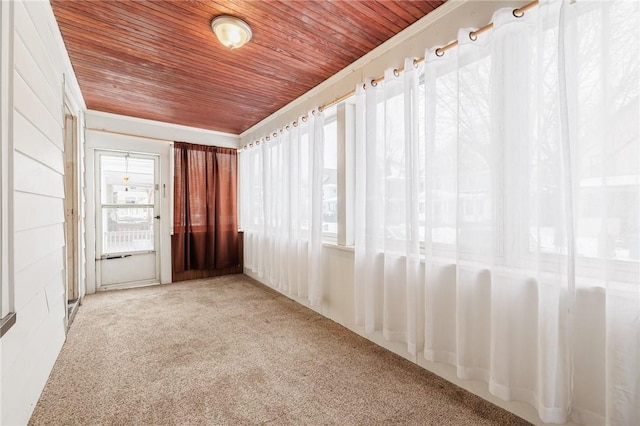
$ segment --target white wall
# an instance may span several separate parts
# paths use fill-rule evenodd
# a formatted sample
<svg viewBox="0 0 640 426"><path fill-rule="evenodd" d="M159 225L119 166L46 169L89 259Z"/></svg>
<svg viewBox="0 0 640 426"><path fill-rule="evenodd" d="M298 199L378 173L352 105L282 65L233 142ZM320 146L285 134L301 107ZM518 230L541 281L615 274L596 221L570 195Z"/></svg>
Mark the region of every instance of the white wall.
<svg viewBox="0 0 640 426"><path fill-rule="evenodd" d="M86 115L86 171L87 193L86 215L87 239L87 259L91 259L87 265L87 293L94 293L96 289L95 246L95 150L114 150L156 154L160 156L160 187L166 184L167 192L160 198L160 280L162 284L171 282L171 257L170 212L172 207L168 189L172 186L170 156L171 142L177 141L234 148L238 147L239 137L235 135L123 116L93 111L88 111Z"/></svg>
<svg viewBox="0 0 640 426"><path fill-rule="evenodd" d="M86 113L86 129L91 130L98 130L109 133L114 133L129 136L139 136L151 140L187 142L196 144L235 148L239 147L239 139L237 135L156 121L90 110Z"/></svg>
<svg viewBox="0 0 640 426"><path fill-rule="evenodd" d="M2 169L3 191L3 225L7 229L2 235L3 251L6 255L2 286L8 289L8 303L17 316L16 324L0 339L1 367L0 424L26 424L44 386L65 338L65 320L66 310L64 269L65 255L64 210L64 162L63 125L65 92L73 105L74 113L81 116L84 104L50 5L46 2L1 2L2 24L2 130L3 160L7 160Z"/></svg>

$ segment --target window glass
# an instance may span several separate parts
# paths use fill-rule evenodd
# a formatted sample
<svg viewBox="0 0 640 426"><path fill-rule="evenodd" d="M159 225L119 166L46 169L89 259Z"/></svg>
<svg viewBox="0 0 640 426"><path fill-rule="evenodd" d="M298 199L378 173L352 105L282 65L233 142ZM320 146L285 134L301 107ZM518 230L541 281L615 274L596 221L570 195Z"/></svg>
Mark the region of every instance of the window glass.
<svg viewBox="0 0 640 426"><path fill-rule="evenodd" d="M152 159L134 158L127 156L112 156L102 155L101 160L102 192L101 196L103 204L139 204L146 205L154 203L154 162Z"/></svg>
<svg viewBox="0 0 640 426"><path fill-rule="evenodd" d="M623 3L620 9L608 11L605 18L602 9L596 9L581 16L578 22L581 28L595 28L606 19L617 29L615 33L620 35L618 42L626 45L611 44L611 51L604 51L601 46L588 38L579 42L579 65L576 79L579 109L577 144L578 150L579 187L576 196L577 231L576 252L579 256L621 260L640 260L638 234L640 216L638 194L640 172L638 159L640 155L638 149L639 128L637 124L639 113L638 103L639 71L636 62L626 52L638 50L637 41L630 46L622 36L636 30L632 19L628 19L634 7ZM608 100L607 114L602 116L602 99ZM602 85L601 81L608 81L608 86ZM605 69L602 65L604 60L607 64ZM607 128L612 131L603 132Z"/></svg>
<svg viewBox="0 0 640 426"><path fill-rule="evenodd" d="M638 193L640 171L638 146L639 130L636 120L639 114L638 99L638 67L625 51L638 46L622 46L612 43L610 49L604 49L589 37L579 38L576 69L571 88L577 97L577 120L571 148L576 171L573 176L575 188L569 199L556 180L562 170L559 111L549 108L542 117L538 140L545 141L530 152L531 169L530 192L531 202L546 207L530 214L529 250L552 254L564 254L568 252L565 221L572 219L563 216L549 206L560 206L571 201L573 207L575 228L575 252L578 257L638 261L640 257L638 234L640 215ZM542 105L556 106L554 99L557 95L557 58L550 53L554 49L546 49L543 58L548 70L544 77L548 83L542 97ZM628 5L622 2L620 10L611 11L607 18L623 34L635 30L625 15L632 12L625 10ZM600 8L579 16L579 27L597 28L604 18ZM556 29L548 31L547 43L552 44L557 37ZM602 101L607 99L606 114L602 114Z"/></svg>
<svg viewBox="0 0 640 426"><path fill-rule="evenodd" d="M103 154L100 158L102 229L102 254L107 254L154 250L154 197L155 163L153 159L133 157L129 155Z"/></svg>
<svg viewBox="0 0 640 426"><path fill-rule="evenodd" d="M333 237L337 236L337 220L338 206L337 183L337 121L336 117L337 107L334 106L324 111L325 116L324 121L324 147L322 192L322 207L323 211L322 222L322 228L324 236Z"/></svg>
<svg viewBox="0 0 640 426"><path fill-rule="evenodd" d="M103 207L102 212L103 246L102 253L106 254L154 250L154 239L153 224L154 218L153 211L153 207L133 207L129 208L113 207Z"/></svg>
<svg viewBox="0 0 640 426"><path fill-rule="evenodd" d="M426 165L425 176L425 214L428 224L429 237L432 243L452 245L456 243L457 211L457 158L456 154L457 120L457 77L455 73L449 72L439 77L433 86L427 88L427 93L433 100L433 122L425 123L425 131L427 140L425 156Z"/></svg>
<svg viewBox="0 0 640 426"><path fill-rule="evenodd" d="M310 228L310 224L311 200L309 191L311 178L310 174L309 139L309 128L307 123L301 124L299 144L299 161L298 165L299 169L300 184L298 190L298 216L298 221L301 232L301 237L306 239Z"/></svg>

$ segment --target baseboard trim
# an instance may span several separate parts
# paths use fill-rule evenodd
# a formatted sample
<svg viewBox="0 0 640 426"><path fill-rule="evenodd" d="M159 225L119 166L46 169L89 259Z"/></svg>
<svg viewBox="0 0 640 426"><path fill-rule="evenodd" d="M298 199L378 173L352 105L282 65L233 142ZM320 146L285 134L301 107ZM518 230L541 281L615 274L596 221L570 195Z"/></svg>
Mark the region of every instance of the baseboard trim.
<svg viewBox="0 0 640 426"><path fill-rule="evenodd" d="M75 317L80 305L80 299L75 299L77 300L69 301L67 304L67 318L66 331L67 333Z"/></svg>
<svg viewBox="0 0 640 426"><path fill-rule="evenodd" d="M17 315L15 312L12 312L8 314L0 321L0 338L16 323L16 319Z"/></svg>

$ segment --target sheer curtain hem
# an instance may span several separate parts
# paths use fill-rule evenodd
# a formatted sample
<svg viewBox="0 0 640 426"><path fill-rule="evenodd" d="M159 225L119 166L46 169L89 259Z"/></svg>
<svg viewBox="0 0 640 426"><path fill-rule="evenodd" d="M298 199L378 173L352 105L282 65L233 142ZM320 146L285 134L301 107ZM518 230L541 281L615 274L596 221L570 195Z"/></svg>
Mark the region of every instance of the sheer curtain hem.
<svg viewBox="0 0 640 426"><path fill-rule="evenodd" d="M457 369L457 374L458 378L468 380L472 380L481 381L487 383L489 382L490 372L488 369L481 368L475 367L466 367L463 365L458 364Z"/></svg>
<svg viewBox="0 0 640 426"><path fill-rule="evenodd" d="M383 335L387 340L392 341L406 343L407 341L407 336L406 332L398 331L392 331L385 329L383 331Z"/></svg>
<svg viewBox="0 0 640 426"><path fill-rule="evenodd" d="M430 350L425 350L424 354L424 358L428 361L433 362L438 362L445 363L450 365L455 366L456 364L457 357L455 352L440 351Z"/></svg>
<svg viewBox="0 0 640 426"><path fill-rule="evenodd" d="M567 410L564 408L550 408L542 407L538 404L534 404L539 414L540 418L544 423L559 424L563 424L567 422Z"/></svg>
<svg viewBox="0 0 640 426"><path fill-rule="evenodd" d="M537 403L536 391L530 389L510 387L491 380L488 384L489 393L505 401L516 401L525 402L535 407Z"/></svg>

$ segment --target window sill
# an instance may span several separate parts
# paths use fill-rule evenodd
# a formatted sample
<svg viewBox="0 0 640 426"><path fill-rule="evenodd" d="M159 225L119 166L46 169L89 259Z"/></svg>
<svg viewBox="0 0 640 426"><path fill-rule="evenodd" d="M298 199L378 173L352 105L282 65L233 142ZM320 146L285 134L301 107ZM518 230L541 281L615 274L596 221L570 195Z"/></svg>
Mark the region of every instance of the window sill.
<svg viewBox="0 0 640 426"><path fill-rule="evenodd" d="M0 338L5 335L8 331L16 322L16 313L10 313L0 320Z"/></svg>
<svg viewBox="0 0 640 426"><path fill-rule="evenodd" d="M325 241L327 240L323 241L323 247L326 247L341 250L350 252L354 252L355 250L355 246L351 245L348 246L336 244L338 243L334 241Z"/></svg>

